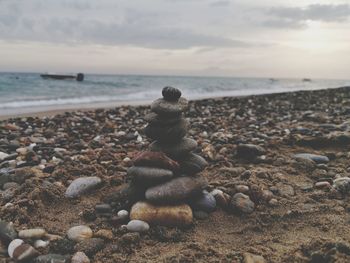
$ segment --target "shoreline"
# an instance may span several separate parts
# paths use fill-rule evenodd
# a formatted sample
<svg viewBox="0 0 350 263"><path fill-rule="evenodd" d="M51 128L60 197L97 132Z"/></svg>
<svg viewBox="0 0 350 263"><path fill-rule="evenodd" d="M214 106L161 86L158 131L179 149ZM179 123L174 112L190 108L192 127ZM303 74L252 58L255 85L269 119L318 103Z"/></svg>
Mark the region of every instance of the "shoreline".
<svg viewBox="0 0 350 263"><path fill-rule="evenodd" d="M48 117L67 112L71 112L82 111L84 112L99 109L111 109L121 107L126 107L130 106L134 107L147 105L152 101L146 100L142 100L138 101L121 101L99 102L86 104L72 105L56 105L47 107L28 108L15 109L20 111L16 113L9 110L9 113L2 114L0 111L0 121L14 118L33 117ZM350 88L350 86L342 86L342 87L311 90L296 90L284 92L279 92L263 93L247 95L225 96L204 97L190 100L193 101L202 101L211 99L216 100L221 100L227 98L242 98L260 96L278 95L287 94L291 94L301 92L312 93L316 92L332 90L335 92L340 89Z"/></svg>

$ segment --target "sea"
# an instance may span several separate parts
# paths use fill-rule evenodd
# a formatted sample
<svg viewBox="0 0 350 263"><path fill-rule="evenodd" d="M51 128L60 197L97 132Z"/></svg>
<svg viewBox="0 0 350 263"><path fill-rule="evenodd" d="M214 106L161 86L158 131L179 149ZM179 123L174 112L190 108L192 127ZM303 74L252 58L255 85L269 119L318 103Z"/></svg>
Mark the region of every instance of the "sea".
<svg viewBox="0 0 350 263"><path fill-rule="evenodd" d="M39 73L0 73L0 116L12 115L66 109L77 109L103 107L110 107L122 105L146 104L161 96L161 89L166 86L172 86L180 89L184 97L191 99L209 98L227 96L238 96L307 90L312 90L350 86L350 80L310 79L283 79L261 78L215 77L171 76L127 75L102 75L86 74L84 81L42 79Z"/></svg>

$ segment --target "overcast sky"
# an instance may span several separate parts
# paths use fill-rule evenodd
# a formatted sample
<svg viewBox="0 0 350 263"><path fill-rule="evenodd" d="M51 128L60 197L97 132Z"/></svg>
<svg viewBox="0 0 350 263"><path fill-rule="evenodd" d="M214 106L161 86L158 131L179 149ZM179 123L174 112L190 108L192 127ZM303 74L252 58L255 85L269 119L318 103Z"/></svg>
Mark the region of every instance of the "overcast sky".
<svg viewBox="0 0 350 263"><path fill-rule="evenodd" d="M214 75L242 77L288 77L333 78L350 79L350 0L228 0L26 0L0 0L0 71L47 72L45 71L126 74Z"/></svg>

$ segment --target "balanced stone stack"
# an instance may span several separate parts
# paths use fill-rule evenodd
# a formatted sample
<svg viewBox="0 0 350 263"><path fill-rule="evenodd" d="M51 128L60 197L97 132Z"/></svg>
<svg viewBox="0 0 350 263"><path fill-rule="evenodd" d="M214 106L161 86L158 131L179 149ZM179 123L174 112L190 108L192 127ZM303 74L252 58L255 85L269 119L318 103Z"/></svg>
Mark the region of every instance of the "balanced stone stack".
<svg viewBox="0 0 350 263"><path fill-rule="evenodd" d="M197 142L185 136L189 126L189 122L183 117L183 113L188 107L188 101L181 97L181 91L171 87L165 87L162 92L163 98L158 99L151 104L151 113L145 117L149 124L145 129L145 134L155 141L150 144L149 151L142 152L134 158L133 163L135 165L128 169L128 174L132 179L132 184L139 188L144 188L144 200L140 201L133 205L130 214L131 219L143 220L151 224L161 225L180 226L187 225L191 223L193 219L193 215L191 207L197 210L210 210L214 209L216 204L211 204L213 198L209 200L209 209L208 206L208 193L202 190L207 186L206 180L197 174L207 167L207 162L200 156L192 152L197 148Z"/></svg>

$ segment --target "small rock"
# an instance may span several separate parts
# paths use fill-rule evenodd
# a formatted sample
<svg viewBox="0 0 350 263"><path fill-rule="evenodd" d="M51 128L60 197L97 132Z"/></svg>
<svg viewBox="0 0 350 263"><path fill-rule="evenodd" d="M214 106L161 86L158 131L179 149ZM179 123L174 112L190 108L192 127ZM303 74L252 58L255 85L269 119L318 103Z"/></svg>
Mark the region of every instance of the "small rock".
<svg viewBox="0 0 350 263"><path fill-rule="evenodd" d="M266 263L265 259L261 256L256 255L249 253L244 253L243 257L244 259L243 258L243 263Z"/></svg>
<svg viewBox="0 0 350 263"><path fill-rule="evenodd" d="M278 191L279 195L283 197L287 197L294 196L295 194L294 188L292 186L284 184L278 184L277 187L278 187Z"/></svg>
<svg viewBox="0 0 350 263"><path fill-rule="evenodd" d="M237 155L240 159L241 158L249 160L253 160L257 157L264 154L265 152L264 148L263 148L260 146L252 144L239 144L237 147Z"/></svg>
<svg viewBox="0 0 350 263"><path fill-rule="evenodd" d="M177 158L181 158L183 156L196 149L198 143L194 140L189 138L183 138L176 144L169 145L165 144L160 144L159 142L155 141L149 146L152 151L158 151L163 152L171 157Z"/></svg>
<svg viewBox="0 0 350 263"><path fill-rule="evenodd" d="M15 249L24 243L24 241L20 239L15 239L11 241L8 246L8 253L11 258L13 258L13 254Z"/></svg>
<svg viewBox="0 0 350 263"><path fill-rule="evenodd" d="M0 221L0 236L1 240L5 242L5 244L7 244L11 242L13 240L17 238L17 233L13 226L13 223L9 223L4 221Z"/></svg>
<svg viewBox="0 0 350 263"><path fill-rule="evenodd" d="M315 188L322 189L329 189L331 188L331 184L329 182L325 181L323 181L315 183Z"/></svg>
<svg viewBox="0 0 350 263"><path fill-rule="evenodd" d="M93 236L93 233L90 227L83 225L78 225L80 226L75 226L69 229L67 233L67 235L69 239L77 242L89 239Z"/></svg>
<svg viewBox="0 0 350 263"><path fill-rule="evenodd" d="M185 226L191 224L193 219L192 211L190 207L186 204L178 205L154 205L143 201L139 201L131 207L130 217L133 221L135 219L144 221L150 224L160 225L167 226Z"/></svg>
<svg viewBox="0 0 350 263"><path fill-rule="evenodd" d="M274 207L278 206L278 200L274 198L273 198L267 203L271 206Z"/></svg>
<svg viewBox="0 0 350 263"><path fill-rule="evenodd" d="M297 158L306 159L311 160L318 164L324 164L329 162L329 158L326 156L314 154L306 153L301 153L299 154L295 154L294 157Z"/></svg>
<svg viewBox="0 0 350 263"><path fill-rule="evenodd" d="M169 101L162 98L155 100L151 105L151 111L156 113L160 115L171 116L178 115L184 111L188 108L188 101L184 98L180 98L176 101Z"/></svg>
<svg viewBox="0 0 350 263"><path fill-rule="evenodd" d="M125 210L120 210L119 212L118 210L117 216L121 218L128 218L129 216L129 212Z"/></svg>
<svg viewBox="0 0 350 263"><path fill-rule="evenodd" d="M218 189L214 189L210 194L213 195L216 200L217 203L221 208L226 209L229 205L231 197L231 196Z"/></svg>
<svg viewBox="0 0 350 263"><path fill-rule="evenodd" d="M35 228L37 229L28 229L19 231L18 235L20 238L27 239L37 239L43 237L45 234L46 236L46 231L44 229L40 228Z"/></svg>
<svg viewBox="0 0 350 263"><path fill-rule="evenodd" d="M137 155L133 160L134 165L137 166L156 167L173 171L177 171L180 167L178 163L178 162L175 161L166 156L163 152L158 152L144 151Z"/></svg>
<svg viewBox="0 0 350 263"><path fill-rule="evenodd" d="M348 194L350 191L350 178L348 177L338 177L340 178L336 178L333 182L333 185L334 189L338 191L343 194Z"/></svg>
<svg viewBox="0 0 350 263"><path fill-rule="evenodd" d="M249 196L246 195L242 193L238 193L234 195L231 201L231 208L234 210L238 210L244 213L246 213L248 214L253 212L255 208L255 203L250 200Z"/></svg>
<svg viewBox="0 0 350 263"><path fill-rule="evenodd" d="M215 211L216 207L216 201L215 197L207 192L208 191L203 191L203 194L197 197L192 201L191 202L191 206L193 210L198 211L203 211L209 213Z"/></svg>
<svg viewBox="0 0 350 263"><path fill-rule="evenodd" d="M9 155L9 154L2 152L0 152L0 162L6 159Z"/></svg>
<svg viewBox="0 0 350 263"><path fill-rule="evenodd" d="M69 186L66 191L65 196L69 198L74 198L79 196L95 188L99 185L100 185L102 181L101 178L97 177L80 177L82 178L75 179Z"/></svg>
<svg viewBox="0 0 350 263"><path fill-rule="evenodd" d="M9 244L8 251L9 256L17 261L26 261L34 258L39 255L38 251L36 251L33 247L28 244L24 243L23 240L17 239L15 239Z"/></svg>
<svg viewBox="0 0 350 263"><path fill-rule="evenodd" d="M179 89L168 86L166 87L164 87L162 91L163 98L168 101L177 101L181 96L181 91Z"/></svg>
<svg viewBox="0 0 350 263"><path fill-rule="evenodd" d="M90 259L88 258L84 252L76 252L73 256L71 260L71 263L90 263Z"/></svg>
<svg viewBox="0 0 350 263"><path fill-rule="evenodd" d="M159 183L167 181L173 177L173 172L170 170L158 168L150 167L142 167L132 166L127 170L128 176L130 176L136 184L148 185L152 185L159 184Z"/></svg>
<svg viewBox="0 0 350 263"><path fill-rule="evenodd" d="M131 232L145 232L149 230L149 226L148 223L145 222L140 220L131 220L126 226L127 230Z"/></svg>
<svg viewBox="0 0 350 263"><path fill-rule="evenodd" d="M98 231L94 234L94 238L95 237L101 238L107 240L112 240L113 238L113 232L110 230L104 229L102 229Z"/></svg>
<svg viewBox="0 0 350 263"><path fill-rule="evenodd" d="M235 188L236 192L241 193L245 193L243 194L249 193L249 186L245 185L235 185Z"/></svg>
<svg viewBox="0 0 350 263"><path fill-rule="evenodd" d="M92 256L94 255L102 249L104 248L105 244L103 239L99 238L93 238L85 240L84 240L80 242L75 246L75 250L84 252L87 256Z"/></svg>
<svg viewBox="0 0 350 263"><path fill-rule="evenodd" d="M34 242L34 247L37 248L44 248L48 246L50 242L49 241L37 240Z"/></svg>

